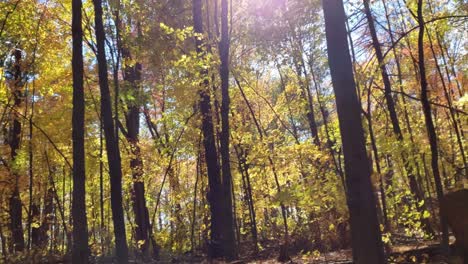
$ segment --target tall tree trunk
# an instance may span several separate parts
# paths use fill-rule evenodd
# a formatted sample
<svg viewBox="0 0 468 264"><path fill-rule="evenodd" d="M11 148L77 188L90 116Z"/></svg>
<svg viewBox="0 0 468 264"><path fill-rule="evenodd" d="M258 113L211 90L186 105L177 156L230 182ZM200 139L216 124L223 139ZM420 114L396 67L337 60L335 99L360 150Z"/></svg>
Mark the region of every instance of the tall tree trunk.
<svg viewBox="0 0 468 264"><path fill-rule="evenodd" d="M438 45L439 46L441 50L441 54L444 62L446 72L449 79L450 84L451 83L450 78L451 80L450 74L452 75L454 79L456 84L459 97L463 97L464 94L457 73L455 69L454 59L450 56L449 51L447 45L445 45L443 37L439 32L436 32L437 39ZM454 93L452 89L452 94Z"/></svg>
<svg viewBox="0 0 468 264"><path fill-rule="evenodd" d="M345 160L346 181L348 188L348 194L347 199L350 216L352 239L353 259L356 264L366 264L385 263L382 240L377 217L376 201L372 189L369 164L366 152L364 135L360 113L360 106L357 97L352 65L348 46L343 3L341 0L322 0L324 12L329 63L336 100Z"/></svg>
<svg viewBox="0 0 468 264"><path fill-rule="evenodd" d="M381 45L378 39L373 17L370 8L369 4L369 0L364 0L365 11L372 39L372 44L375 51L380 70L382 77L384 85L384 91L386 104L388 109L392 125L393 131L398 140L401 141L403 138L398 118L395 107L395 103L392 97L391 90L391 84L389 76L386 67L381 49Z"/></svg>
<svg viewBox="0 0 468 264"><path fill-rule="evenodd" d="M200 139L198 146L198 152L196 162L196 175L194 187L194 191L193 206L191 223L190 236L190 250L193 255L195 248L195 233L196 217L197 201L198 187L200 175L201 167L201 157L200 159L201 154L201 150L200 145L201 145L201 141Z"/></svg>
<svg viewBox="0 0 468 264"><path fill-rule="evenodd" d="M374 153L375 164L379 179L380 191L381 207L383 220L382 222L384 226L386 231L390 231L390 223L388 219L388 215L386 197L385 185L384 183L383 176L380 164L380 158L375 137L374 132L372 120L371 95L371 89L370 86L368 90L367 103L367 112L364 116L367 118L368 124L369 134L373 155Z"/></svg>
<svg viewBox="0 0 468 264"><path fill-rule="evenodd" d="M385 12L386 19L388 30L389 28L389 35L392 47L392 52L394 56L396 67L397 67L398 83L400 87L400 91L402 94L401 99L402 97L403 106L404 118L408 132L410 137L410 141L414 144L414 139L411 125L407 108L405 95L404 97L403 92L404 92L403 87L403 79L400 61L399 55L398 57L396 47L392 26L390 20L390 16L388 10L387 3L386 5L386 0L383 0L383 4Z"/></svg>
<svg viewBox="0 0 468 264"><path fill-rule="evenodd" d="M85 156L84 133L85 106L83 82L83 50L82 43L83 39L82 22L82 4L81 0L73 0L72 5L72 25L73 47L72 61L73 79L73 103L72 126L73 154L73 195L72 200L73 238L72 263L88 263L89 250L88 247L88 232L85 196L86 198L85 175Z"/></svg>
<svg viewBox="0 0 468 264"><path fill-rule="evenodd" d="M462 157L463 165L465 172L468 170L465 152L463 142L462 136L459 128L458 119L454 110L451 96L449 93L449 86L451 86L450 77L451 76L447 75L449 79L448 86L445 81L442 70L438 61L437 55L428 29L428 38L434 61L443 89L445 98L449 107L449 116L452 121L456 137L456 141L460 150L460 154Z"/></svg>
<svg viewBox="0 0 468 264"><path fill-rule="evenodd" d="M392 53L393 53L397 70L398 82L400 89L404 119L407 131L408 131L410 141L412 144L412 151L413 157L417 157L417 146L413 143L415 143L414 138L413 131L410 120L408 110L406 99L404 95L403 80L399 54L398 56L397 53L393 31L392 26L390 22L390 16L388 10L387 3L383 0L383 4L385 12L386 19L389 32L389 35L392 47ZM420 173L419 164L415 158L416 172L418 177L421 177ZM428 226L430 225L425 225Z"/></svg>
<svg viewBox="0 0 468 264"><path fill-rule="evenodd" d="M104 220L104 175L103 152L103 125L102 116L99 116L100 121L99 119L100 124L99 129L99 189L100 211L100 226L101 250L101 254L105 255L105 241L107 236L106 227Z"/></svg>
<svg viewBox="0 0 468 264"><path fill-rule="evenodd" d="M393 132L398 141L401 142L403 141L403 135L400 127L398 118L395 107L395 103L392 96L392 89L390 79L386 68L386 64L381 50L381 45L378 39L373 17L370 8L369 4L369 0L364 0L365 11L370 31L372 38L372 42L376 55L380 70L384 85L384 89L385 99L386 105L389 112L390 118L392 124ZM420 188L415 177L413 170L408 160L408 156L406 153L402 153L402 157L406 172L407 172L410 183L410 187L412 192L416 196L418 200L422 200L423 198L422 190Z"/></svg>
<svg viewBox="0 0 468 264"><path fill-rule="evenodd" d="M392 88L390 79L383 56L379 39L378 39L373 16L369 4L369 0L364 0L364 6L367 19L372 40L372 44L375 51L381 74L384 85L385 102L389 113L394 135L399 142L403 144L403 136L395 106L395 103L392 96ZM418 200L416 203L424 199L424 193L419 184L415 175L414 170L409 161L408 154L404 150L401 154L401 156L409 182L410 189L413 194ZM429 233L434 233L430 227L429 221L423 219L422 223L425 230ZM423 211L427 207L423 203Z"/></svg>
<svg viewBox="0 0 468 264"><path fill-rule="evenodd" d="M338 174L342 183L344 189L346 192L345 180L344 173L342 168L339 164L336 155L340 155L334 149L334 145L336 144L335 140L332 140L330 134L330 130L328 122L328 113L325 104L321 98L322 96L320 90L321 90L321 86L317 79L314 68L314 60L312 56L309 61L309 66L312 79L315 87L318 105L319 105L319 109L322 116L325 132L326 139L327 141L325 145L329 151L332 158L336 173Z"/></svg>
<svg viewBox="0 0 468 264"><path fill-rule="evenodd" d="M202 70L200 73L204 80L200 85L199 93L200 99L199 105L202 118L202 123L203 143L205 150L205 156L209 185L208 200L210 204L211 220L211 226L209 255L213 258L218 258L223 256L223 222L222 224L224 210L221 198L223 188L220 175L220 166L219 164L212 115L212 110L210 101L208 73L206 70ZM203 35L202 0L193 0L192 10L194 27L195 33ZM197 53L199 57L204 57L202 36L197 36L195 39Z"/></svg>
<svg viewBox="0 0 468 264"><path fill-rule="evenodd" d="M140 105L137 103L140 102L140 86L142 65L138 62L134 65L125 65L124 72L124 80L129 82L132 90L130 91L137 100L128 103L128 110L126 114L126 123L127 131L126 136L129 143L132 156L130 162L130 166L132 173L133 184L132 197L133 209L135 216L135 220L136 228L135 232L137 245L143 256L147 254L149 243L148 237L149 233L149 216L147 212L145 193L145 188L143 178L143 163L140 151L139 141L140 127ZM123 48L122 53L123 57L131 61L131 55L129 50Z"/></svg>
<svg viewBox="0 0 468 264"><path fill-rule="evenodd" d="M220 150L222 162L222 178L223 188L224 212L223 214L225 218L223 222L225 226L224 231L224 256L229 260L235 259L237 255L234 229L233 203L232 199L233 193L231 192L232 188L232 179L230 163L230 146L229 115L230 111L229 82L229 47L230 45L228 25L228 0L221 0L221 39L219 45L219 51L221 63L220 68L221 90L222 95L221 110L221 121L222 129L220 139Z"/></svg>
<svg viewBox="0 0 468 264"><path fill-rule="evenodd" d="M10 138L8 142L11 150L11 162L15 164L20 145L22 130L22 126L20 121L20 117L18 112L21 105L24 101L24 95L22 91L23 83L22 62L22 50L16 48L13 52L12 56L14 60L14 67L13 72L14 78L10 88L12 90L14 101L12 117L13 116ZM13 168L11 172L14 179L14 185L9 202L10 226L11 234L12 232L13 247L15 251L20 252L24 250L25 244L23 235L22 214L22 202L20 198L19 187L19 175Z"/></svg>
<svg viewBox="0 0 468 264"><path fill-rule="evenodd" d="M111 193L111 200L112 218L114 226L114 231L116 247L116 255L118 263L128 263L128 249L126 239L125 223L122 200L122 175L120 151L118 145L118 138L116 138L114 123L112 116L111 98L109 88L106 56L105 49L105 34L103 22L102 0L93 0L95 12L95 18L97 53L99 76L99 81L101 96L101 113L103 122L109 170Z"/></svg>
<svg viewBox="0 0 468 264"><path fill-rule="evenodd" d="M428 85L426 75L424 48L424 38L425 24L423 14L423 0L418 0L417 18L419 26L418 45L419 61L418 63L420 76L421 90L421 101L430 145L431 153L431 165L436 188L437 198L440 205L444 196L438 163L438 150L436 133L432 117L431 108L428 97ZM442 232L441 243L442 249L444 254L448 254L448 231L447 220L444 215L440 214L440 227Z"/></svg>
<svg viewBox="0 0 468 264"><path fill-rule="evenodd" d="M306 71L306 67L304 64L304 60L302 56L302 48L297 48L297 53L301 56L299 59L293 58L296 70L298 80L301 91L301 96L306 98L307 102L306 109L306 115L309 126L311 133L313 143L317 146L320 146L320 142L314 109L313 100L309 83L308 76ZM291 41L293 46L295 44ZM296 41L295 37L292 38ZM300 47L303 44L299 44Z"/></svg>
<svg viewBox="0 0 468 264"><path fill-rule="evenodd" d="M133 183L133 190L132 195L133 205L133 209L135 216L136 232L136 238L137 242L144 241L144 243L138 246L144 256L147 252L148 247L149 221L149 216L147 212L145 193L145 188L143 178L143 164L141 156L138 137L139 131L139 109L135 106L131 106L127 115L128 140L130 144L132 157L130 161L130 167L132 171Z"/></svg>

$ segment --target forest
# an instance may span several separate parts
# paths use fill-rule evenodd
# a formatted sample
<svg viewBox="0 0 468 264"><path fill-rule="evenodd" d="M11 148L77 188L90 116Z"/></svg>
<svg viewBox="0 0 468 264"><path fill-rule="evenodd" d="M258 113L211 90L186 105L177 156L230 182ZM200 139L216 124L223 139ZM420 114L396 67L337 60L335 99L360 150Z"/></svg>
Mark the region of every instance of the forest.
<svg viewBox="0 0 468 264"><path fill-rule="evenodd" d="M464 0L65 0L0 0L0 206L0 263L350 263L363 264L398 263L468 263L468 174L466 137L468 116L468 2Z"/></svg>

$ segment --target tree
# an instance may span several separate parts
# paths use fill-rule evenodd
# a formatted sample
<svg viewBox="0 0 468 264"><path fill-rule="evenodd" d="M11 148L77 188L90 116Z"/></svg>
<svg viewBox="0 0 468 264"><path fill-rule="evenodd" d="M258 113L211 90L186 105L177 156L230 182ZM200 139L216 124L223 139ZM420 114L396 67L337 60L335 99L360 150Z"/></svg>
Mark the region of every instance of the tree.
<svg viewBox="0 0 468 264"><path fill-rule="evenodd" d="M431 166L436 188L436 192L439 205L442 204L444 194L439 169L437 136L432 118L431 106L428 97L428 84L426 74L424 47L424 40L425 22L423 14L423 0L418 0L417 5L417 21L419 26L418 43L418 61L421 89L421 101L424 115L425 123L429 141L431 154ZM441 241L441 247L445 255L447 255L449 248L448 226L446 216L440 214L440 227L442 232Z"/></svg>
<svg viewBox="0 0 468 264"><path fill-rule="evenodd" d="M98 23L95 23L93 4L82 2L82 51L78 52L79 41L72 41L80 24L73 14L73 1L0 0L0 143L0 195L0 262L11 263L42 260L54 263L59 258L82 263L97 258L126 260L122 246L128 245L128 261L148 261L160 251L178 261L200 261L198 254L228 260L237 252L240 258L249 260L274 249L283 261L289 260L295 252L328 252L354 247L358 262L363 262L362 247L380 262L379 239L372 201L381 202L386 227L382 232L382 240L390 249L399 243L394 233L404 229L406 234L419 240L430 237L424 221L430 222L440 232L437 195L462 186L465 179L465 132L462 128L467 115L463 93L466 65L463 46L466 9L460 0L425 0L421 6L425 30L422 40L418 39L419 21L416 12L418 0L326 2L336 23L328 24L328 36L343 34L343 30L333 30L343 23L340 5L344 5L353 73L349 73L346 43L341 38L329 43L333 70L331 75L327 54L323 7L318 0L285 0L113 1L97 3ZM371 177L369 185L363 143L366 147ZM399 120L400 133L395 133L392 120ZM350 209L355 241L351 244ZM344 172L343 142L345 147L347 176ZM432 126L426 127L426 116L432 118ZM420 188L421 199L410 185ZM25 242L21 252L21 236ZM386 103L393 99L393 108ZM368 193L371 186L375 197Z"/></svg>
<svg viewBox="0 0 468 264"><path fill-rule="evenodd" d="M20 108L24 101L24 97L23 90L25 78L23 71L24 64L23 59L23 52L21 49L15 48L10 55L10 59L13 63L12 68L10 88L11 89L14 102L13 106L11 132L10 137L8 140L8 144L10 148L11 163L10 172L13 178L13 188L11 196L9 200L10 228L12 236L14 251L20 252L24 250L25 245L24 241L22 221L22 203L19 190L19 173L15 170L14 166L18 156L20 147L22 128L20 117Z"/></svg>
<svg viewBox="0 0 468 264"><path fill-rule="evenodd" d="M220 150L222 162L222 174L224 207L225 211L223 214L225 218L223 221L226 227L224 229L224 256L231 260L237 257L234 229L234 223L232 199L232 178L231 174L229 145L230 139L229 119L230 111L229 80L229 48L230 44L228 26L228 0L221 0L221 40L219 44L219 52L221 63L220 70L222 99L221 110L221 115L222 129L220 139L221 146Z"/></svg>
<svg viewBox="0 0 468 264"><path fill-rule="evenodd" d="M375 51L376 56L384 86L384 93L386 106L389 113L394 135L399 142L403 144L403 136L395 106L395 102L392 96L392 87L386 64L383 55L380 42L378 38L373 16L370 7L369 0L364 0L364 6L365 14L367 19L373 47ZM419 184L414 174L414 169L411 167L407 153L404 150L401 154L405 170L409 179L409 185L411 191L419 201L423 200L424 196ZM428 221L423 219L424 228L430 233L432 232ZM423 210L427 207L423 205Z"/></svg>
<svg viewBox="0 0 468 264"><path fill-rule="evenodd" d="M89 254L88 241L88 231L86 211L85 164L84 126L85 110L85 106L83 82L83 48L82 43L83 39L82 20L82 4L81 0L73 0L72 5L72 24L73 48L72 60L73 82L73 104L72 127L73 155L73 198L72 207L73 229L73 240L72 259L73 263L87 263Z"/></svg>
<svg viewBox="0 0 468 264"><path fill-rule="evenodd" d="M354 263L384 263L383 246L377 216L376 201L372 191L369 163L366 152L364 136L360 113L361 108L357 99L356 90L348 44L345 23L345 14L342 0L322 0L325 22L330 71L335 94L343 146L347 191L347 200L350 216L353 256Z"/></svg>
<svg viewBox="0 0 468 264"><path fill-rule="evenodd" d="M101 97L101 115L102 115L106 146L107 156L109 167L110 184L111 188L111 196L112 218L114 226L115 246L115 251L118 263L128 263L128 249L126 239L125 223L124 218L122 198L122 172L120 151L118 145L118 138L116 138L115 129L112 114L111 100L108 81L107 65L105 49L105 34L102 16L103 18L102 4L102 0L93 0L95 12L95 19L98 68L99 76L99 82Z"/></svg>
<svg viewBox="0 0 468 264"><path fill-rule="evenodd" d="M202 70L200 74L204 81L200 84L199 95L200 97L199 106L202 118L202 125L203 143L205 151L205 156L209 185L208 200L210 204L211 220L211 224L210 229L211 233L210 242L210 256L214 258L223 257L223 222L222 224L223 215L226 211L223 207L222 193L223 188L220 174L220 170L212 117L212 110L210 100L208 74L206 70ZM196 48L198 56L202 59L205 57L205 53L202 38L203 40L202 0L192 0L192 10L194 27Z"/></svg>
<svg viewBox="0 0 468 264"><path fill-rule="evenodd" d="M143 104L142 87L142 77L143 65L134 58L132 47L126 43L132 41L130 32L126 32L127 29L134 27L137 34L137 40L141 40L141 23L138 18L129 17L126 21L120 17L120 5L118 5L115 14L115 20L118 28L116 30L116 57L121 55L123 60L122 76L124 81L123 90L124 94L123 98L119 98L119 65L120 58L115 59L114 74L115 98L114 103L116 113L118 112L118 106L119 100L123 101L126 105L125 118L126 130L120 124L120 127L129 144L129 148L131 155L129 164L132 174L132 185L131 196L133 211L135 219L135 242L143 257L147 256L149 245L149 236L151 232L148 209L145 194L144 170L139 139L140 135L140 112ZM116 130L120 123L117 113L115 116L116 124Z"/></svg>
<svg viewBox="0 0 468 264"><path fill-rule="evenodd" d="M129 82L131 89L131 93L133 93L137 99L128 102L128 109L126 113L126 127L127 129L125 134L130 146L132 157L130 161L130 165L132 172L133 187L132 194L133 209L135 216L136 228L135 232L136 236L136 241L141 250L142 254L146 255L149 243L148 238L149 231L150 231L148 210L146 205L145 190L145 186L143 178L143 161L141 156L141 152L139 144L140 124L140 96L138 96L141 92L141 71L142 65L138 62L133 65L125 65L124 74L124 80ZM123 49L123 56L129 61L131 61L130 51Z"/></svg>

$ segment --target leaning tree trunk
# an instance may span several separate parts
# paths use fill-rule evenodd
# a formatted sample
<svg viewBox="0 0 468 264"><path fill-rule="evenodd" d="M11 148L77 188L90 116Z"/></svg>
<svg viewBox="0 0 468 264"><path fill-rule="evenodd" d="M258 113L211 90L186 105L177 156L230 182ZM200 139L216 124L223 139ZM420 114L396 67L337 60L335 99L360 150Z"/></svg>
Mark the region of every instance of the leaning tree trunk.
<svg viewBox="0 0 468 264"><path fill-rule="evenodd" d="M353 256L354 263L365 264L385 263L382 240L377 217L376 201L372 189L369 164L366 152L364 135L360 113L361 108L358 102L351 60L349 53L345 23L345 14L342 0L322 0L324 12L329 63L336 100L345 161L346 182L348 189L347 199L350 216Z"/></svg>
<svg viewBox="0 0 468 264"><path fill-rule="evenodd" d="M424 51L424 39L425 23L423 15L423 0L418 0L417 18L419 27L418 44L419 61L418 63L420 76L421 90L421 101L425 119L426 127L428 135L431 153L431 165L435 183L437 196L439 204L441 204L444 194L438 164L438 153L437 138L431 112L431 108L428 97L428 86L426 74ZM449 244L448 235L448 226L446 217L440 214L440 227L442 232L441 243L442 249L444 254L448 254L448 248Z"/></svg>
<svg viewBox="0 0 468 264"><path fill-rule="evenodd" d="M101 113L103 122L109 170L111 193L111 200L112 218L114 226L114 230L116 249L116 255L118 263L128 263L128 249L126 240L126 236L124 216L122 201L122 172L120 151L118 145L118 138L116 138L115 129L112 114L111 100L108 81L107 64L105 50L105 34L103 22L102 0L93 0L95 12L96 42L97 46L97 54L99 77L99 81L101 96Z"/></svg>
<svg viewBox="0 0 468 264"><path fill-rule="evenodd" d="M392 88L389 75L386 66L379 39L378 39L374 21L369 4L369 0L364 0L364 6L367 19L372 40L372 44L375 51L381 74L384 85L384 92L386 105L389 112L390 118L392 124L393 132L397 140L401 143L403 143L403 136L399 122L394 100L392 96ZM417 198L418 202L424 200L424 195L422 190L415 175L414 170L410 163L408 155L404 150L401 155L404 166L409 182L410 189L413 195ZM429 233L433 233L428 220L423 218L422 222L423 228ZM422 206L422 210L426 209L425 202Z"/></svg>
<svg viewBox="0 0 468 264"><path fill-rule="evenodd" d="M72 125L73 157L73 189L72 200L73 238L72 263L87 263L89 254L88 243L88 232L86 212L85 193L85 162L84 129L85 107L83 80L83 50L82 43L83 39L82 22L82 4L81 0L73 0L72 5L72 25L73 47L72 61L73 81L73 102Z"/></svg>
<svg viewBox="0 0 468 264"><path fill-rule="evenodd" d="M447 102L449 109L449 116L452 121L453 126L456 137L456 141L458 145L460 152L461 157L462 155L463 166L465 171L468 169L466 159L461 131L459 127L459 123L456 112L453 107L452 99L450 95L449 90L453 90L451 87L450 77L448 74L448 86L446 83L440 64L439 64L435 49L430 35L428 30L428 38L434 61L442 86L445 98Z"/></svg>
<svg viewBox="0 0 468 264"><path fill-rule="evenodd" d="M392 124L393 132L399 142L403 142L403 136L399 122L395 106L395 103L392 96L392 89L390 80L384 59L383 54L381 50L381 45L378 39L373 17L371 11L369 4L369 0L364 0L365 11L372 39L372 44L375 51L381 74L384 85L384 92L386 105L389 112L390 118ZM418 200L423 200L424 197L415 176L412 168L408 160L408 156L406 153L402 153L402 157L405 169L408 175L411 190Z"/></svg>
<svg viewBox="0 0 468 264"><path fill-rule="evenodd" d="M383 54L382 54L380 41L378 39L373 16L372 16L369 4L369 0L364 0L365 13L367 19L370 32L372 39L372 44L375 51L381 74L384 85L384 92L386 105L389 112L391 122L394 133L398 140L401 141L403 138L401 129L399 123L398 117L396 112L395 103L392 97L391 90L391 84L384 60Z"/></svg>

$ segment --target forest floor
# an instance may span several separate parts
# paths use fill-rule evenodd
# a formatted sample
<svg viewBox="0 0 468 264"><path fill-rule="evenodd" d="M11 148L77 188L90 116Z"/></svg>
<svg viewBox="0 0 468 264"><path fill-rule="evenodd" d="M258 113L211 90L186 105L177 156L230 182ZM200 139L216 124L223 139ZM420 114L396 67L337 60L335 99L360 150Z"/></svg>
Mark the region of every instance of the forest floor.
<svg viewBox="0 0 468 264"><path fill-rule="evenodd" d="M272 245L266 247L257 254L253 253L243 249L239 260L229 262L209 260L206 255L198 254L193 255L189 253L179 255L165 254L161 254L161 260L150 262L130 261L131 264L156 264L189 263L216 264L227 263L234 264L255 263L274 264L279 263L302 264L352 264L352 254L351 249L322 253L315 252L303 254L302 252L290 253L291 260L285 262L281 262L277 260L279 254L278 247ZM462 264L463 262L458 259L452 257L449 261L444 259L439 253L439 243L435 240L419 240L402 237L397 244L386 249L389 253L388 264L395 264L419 263L436 264L446 263L455 264ZM66 257L53 256L48 256L39 260L20 262L15 263L70 263L70 259ZM96 257L93 262L97 264L113 264L113 257L107 257ZM453 249L454 237L450 237L451 246Z"/></svg>
<svg viewBox="0 0 468 264"><path fill-rule="evenodd" d="M291 260L286 262L281 262L277 260L278 256L278 247L270 247L263 250L255 256L247 254L241 256L239 260L231 262L211 261L201 256L197 257L186 257L174 258L170 261L163 261L158 263L226 263L234 264L255 263L273 264L280 263L303 264L352 264L352 254L351 249L334 251L325 253L310 253L304 254L300 253L291 255ZM463 264L460 260L453 258L446 260L439 254L439 245L438 241L432 240L423 240L407 239L401 241L396 245L389 248L390 252L388 260L388 263L402 264L411 263L422 263L435 264L444 263ZM453 248L455 238L451 236L450 240Z"/></svg>

